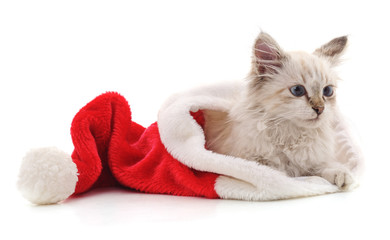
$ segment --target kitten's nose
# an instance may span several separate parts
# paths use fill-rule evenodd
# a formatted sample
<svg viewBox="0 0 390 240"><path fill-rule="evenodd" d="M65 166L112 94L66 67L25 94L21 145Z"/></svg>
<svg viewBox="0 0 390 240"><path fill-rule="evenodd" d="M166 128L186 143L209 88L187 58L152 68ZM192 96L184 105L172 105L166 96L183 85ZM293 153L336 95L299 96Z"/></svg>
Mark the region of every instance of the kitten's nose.
<svg viewBox="0 0 390 240"><path fill-rule="evenodd" d="M324 110L324 107L312 107L312 108L317 114L318 115L322 114Z"/></svg>

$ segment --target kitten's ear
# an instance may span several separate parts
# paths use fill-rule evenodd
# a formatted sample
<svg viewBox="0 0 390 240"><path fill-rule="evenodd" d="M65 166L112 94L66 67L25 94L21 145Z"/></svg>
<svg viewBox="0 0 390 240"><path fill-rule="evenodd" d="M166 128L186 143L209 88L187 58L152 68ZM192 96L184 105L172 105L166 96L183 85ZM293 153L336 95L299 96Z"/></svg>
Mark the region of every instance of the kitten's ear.
<svg viewBox="0 0 390 240"><path fill-rule="evenodd" d="M261 32L257 38L254 45L253 50L253 64L256 72L260 75L268 74L272 74L278 71L278 69L282 67L282 61L285 57L284 53L275 40L267 33Z"/></svg>
<svg viewBox="0 0 390 240"><path fill-rule="evenodd" d="M339 63L340 57L344 51L347 45L348 40L348 36L343 36L334 39L317 49L314 52L315 55L327 58L330 62L332 65L336 65Z"/></svg>

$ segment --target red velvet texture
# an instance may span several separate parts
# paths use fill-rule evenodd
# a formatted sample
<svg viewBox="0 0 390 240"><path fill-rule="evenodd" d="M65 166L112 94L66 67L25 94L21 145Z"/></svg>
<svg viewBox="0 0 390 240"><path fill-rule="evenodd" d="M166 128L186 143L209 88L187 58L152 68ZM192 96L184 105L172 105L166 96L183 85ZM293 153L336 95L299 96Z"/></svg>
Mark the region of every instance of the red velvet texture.
<svg viewBox="0 0 390 240"><path fill-rule="evenodd" d="M192 169L173 158L167 151L160 139L157 123L145 128L131 120L131 111L126 99L117 93L109 92L99 96L89 103L77 113L72 123L71 132L73 142L75 147L72 158L78 169L78 180L74 194L79 194L94 188L120 185L147 193L156 193L186 196L195 196L211 198L219 198L214 189L215 180L219 175L208 172L202 172ZM202 124L202 115L198 113L193 115L200 124Z"/></svg>

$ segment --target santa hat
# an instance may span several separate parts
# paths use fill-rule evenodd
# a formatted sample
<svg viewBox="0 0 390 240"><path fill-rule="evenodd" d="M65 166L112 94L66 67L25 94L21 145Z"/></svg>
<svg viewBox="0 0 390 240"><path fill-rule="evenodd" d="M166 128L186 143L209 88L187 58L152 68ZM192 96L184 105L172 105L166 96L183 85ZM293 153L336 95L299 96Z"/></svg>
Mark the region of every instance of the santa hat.
<svg viewBox="0 0 390 240"><path fill-rule="evenodd" d="M252 161L216 153L206 149L203 129L204 119L201 111L205 109L227 111L232 107L234 96L243 91L242 83L225 83L218 85L205 87L174 95L165 102L159 112L157 122L146 128L132 121L130 108L125 98L118 94L111 92L100 95L80 110L72 121L71 134L75 149L71 156L55 148L45 148L33 150L27 154L22 163L18 185L24 197L36 204L48 204L60 202L72 195L82 193L94 188L109 186L122 186L148 193L166 194L212 198L252 200L274 200L316 195L337 192L338 188L322 178L313 176L292 178L279 171ZM348 134L344 125L340 122L337 127L338 131L338 160L356 173L360 165L361 157Z"/></svg>

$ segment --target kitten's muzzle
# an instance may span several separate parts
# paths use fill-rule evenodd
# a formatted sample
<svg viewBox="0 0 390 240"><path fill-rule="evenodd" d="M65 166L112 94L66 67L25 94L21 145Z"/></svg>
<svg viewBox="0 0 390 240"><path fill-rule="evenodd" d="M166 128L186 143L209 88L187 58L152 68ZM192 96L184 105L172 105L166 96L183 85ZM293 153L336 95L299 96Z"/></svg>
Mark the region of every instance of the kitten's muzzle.
<svg viewBox="0 0 390 240"><path fill-rule="evenodd" d="M324 106L316 106L311 108L316 112L318 116L323 113L324 110Z"/></svg>
<svg viewBox="0 0 390 240"><path fill-rule="evenodd" d="M323 100L320 97L316 96L315 97L309 98L309 103L314 111L316 112L317 116L318 116L322 114L325 108Z"/></svg>

